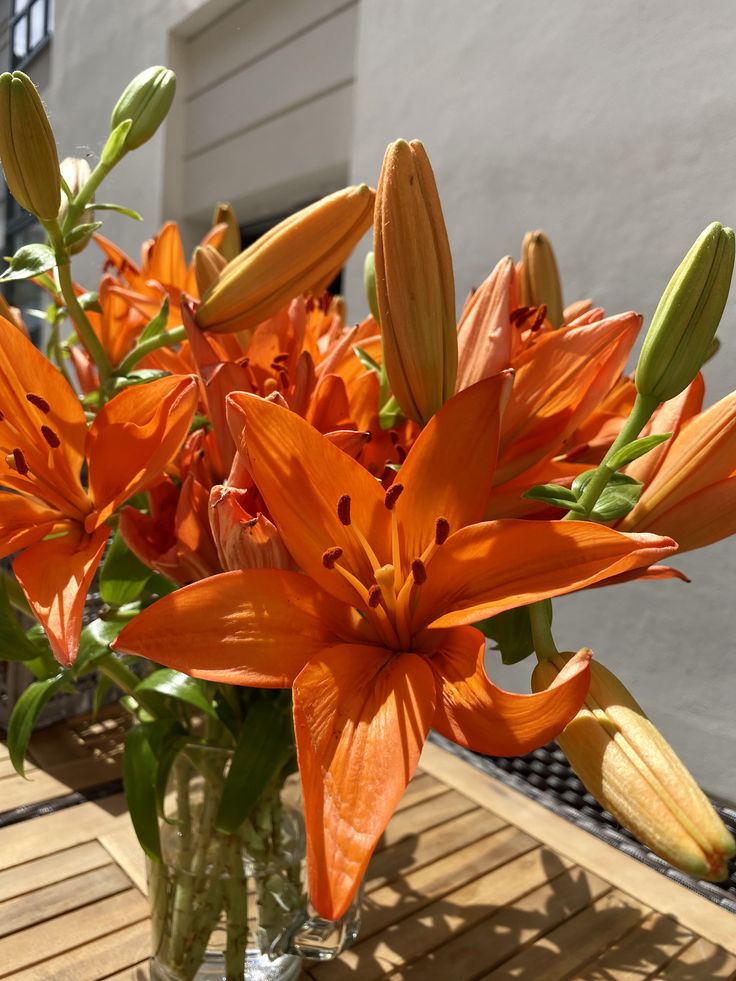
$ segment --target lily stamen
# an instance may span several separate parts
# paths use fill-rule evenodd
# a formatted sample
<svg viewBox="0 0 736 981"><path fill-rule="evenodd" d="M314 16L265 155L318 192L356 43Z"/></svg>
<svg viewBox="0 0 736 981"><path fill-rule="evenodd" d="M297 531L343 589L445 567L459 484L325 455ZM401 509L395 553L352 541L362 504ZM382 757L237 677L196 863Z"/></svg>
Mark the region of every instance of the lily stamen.
<svg viewBox="0 0 736 981"><path fill-rule="evenodd" d="M27 476L29 473L29 469L23 452L18 448L14 448L11 454L6 459L6 463L23 476Z"/></svg>
<svg viewBox="0 0 736 981"><path fill-rule="evenodd" d="M395 570L394 591L398 592L400 585L399 577L401 576L401 557L398 530L398 524L394 508L397 501L404 489L403 483L394 483L387 489L384 499L385 506L391 513L391 550L392 564Z"/></svg>
<svg viewBox="0 0 736 981"><path fill-rule="evenodd" d="M340 496L337 505L337 516L341 523L346 527L350 527L362 548L374 573L381 568L381 564L367 539L357 526L352 523L351 518L351 499L349 494L344 494Z"/></svg>
<svg viewBox="0 0 736 981"><path fill-rule="evenodd" d="M329 570L333 569L337 560L343 555L343 549L338 546L327 549L322 556L322 565Z"/></svg>
<svg viewBox="0 0 736 981"><path fill-rule="evenodd" d="M50 411L50 406L47 400L40 396L33 393L26 393L26 400L32 404L42 412L47 415Z"/></svg>
<svg viewBox="0 0 736 981"><path fill-rule="evenodd" d="M411 570L414 582L418 586L423 585L427 579L427 573L426 568L421 559L415 558L411 564Z"/></svg>
<svg viewBox="0 0 736 981"><path fill-rule="evenodd" d="M61 445L61 441L58 435L49 427L45 425L41 425L41 432L44 438L51 448L57 449Z"/></svg>

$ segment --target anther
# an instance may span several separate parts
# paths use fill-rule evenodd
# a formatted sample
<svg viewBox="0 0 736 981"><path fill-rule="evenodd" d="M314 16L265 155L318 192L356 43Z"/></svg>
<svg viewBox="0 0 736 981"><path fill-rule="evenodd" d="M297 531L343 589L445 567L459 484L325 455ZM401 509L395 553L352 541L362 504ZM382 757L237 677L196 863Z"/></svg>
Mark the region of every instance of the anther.
<svg viewBox="0 0 736 981"><path fill-rule="evenodd" d="M351 524L351 497L347 494L343 494L339 499L337 505L337 515L340 521L343 525L348 526Z"/></svg>
<svg viewBox="0 0 736 981"><path fill-rule="evenodd" d="M27 400L45 414L50 413L50 406L46 399L36 394L29 393L25 395Z"/></svg>
<svg viewBox="0 0 736 981"><path fill-rule="evenodd" d="M526 306L522 306L511 312L509 316L511 323L518 327L522 326L527 317L531 311L532 308Z"/></svg>
<svg viewBox="0 0 736 981"><path fill-rule="evenodd" d="M399 463L403 463L406 458L407 452L401 444L397 444L395 448L397 457Z"/></svg>
<svg viewBox="0 0 736 981"><path fill-rule="evenodd" d="M41 425L41 432L49 446L53 448L57 448L61 445L61 441L58 435L49 427L45 425Z"/></svg>
<svg viewBox="0 0 736 981"><path fill-rule="evenodd" d="M435 543L438 545L442 545L447 539L450 533L450 525L446 518L442 517L437 517L435 525Z"/></svg>
<svg viewBox="0 0 736 981"><path fill-rule="evenodd" d="M416 585L420 586L426 582L427 578L427 573L426 568L421 559L415 558L411 564L411 569L413 578Z"/></svg>
<svg viewBox="0 0 736 981"><path fill-rule="evenodd" d="M329 569L333 569L335 564L341 557L343 553L343 549L338 546L334 546L325 551L322 556L322 563L325 568Z"/></svg>
<svg viewBox="0 0 736 981"><path fill-rule="evenodd" d="M381 589L377 584L373 584L369 589L368 594L368 605L372 608L376 608L382 600L382 593Z"/></svg>
<svg viewBox="0 0 736 981"><path fill-rule="evenodd" d="M283 352L273 357L273 364L279 364L288 360L290 356L289 353Z"/></svg>
<svg viewBox="0 0 736 981"><path fill-rule="evenodd" d="M542 325L546 317L547 312L547 308L545 304L540 304L537 314L529 328L531 332L536 332Z"/></svg>
<svg viewBox="0 0 736 981"><path fill-rule="evenodd" d="M404 489L403 483L393 483L388 489L385 494L384 502L385 506L388 510L393 510L396 502Z"/></svg>
<svg viewBox="0 0 736 981"><path fill-rule="evenodd" d="M23 476L25 476L29 473L29 469L22 451L18 448L14 448L11 455L14 464L10 464L10 458L5 458L9 465L12 465L15 470Z"/></svg>
<svg viewBox="0 0 736 981"><path fill-rule="evenodd" d="M4 413L3 414L1 410L0 412L0 421L1 423L4 419L5 418Z"/></svg>

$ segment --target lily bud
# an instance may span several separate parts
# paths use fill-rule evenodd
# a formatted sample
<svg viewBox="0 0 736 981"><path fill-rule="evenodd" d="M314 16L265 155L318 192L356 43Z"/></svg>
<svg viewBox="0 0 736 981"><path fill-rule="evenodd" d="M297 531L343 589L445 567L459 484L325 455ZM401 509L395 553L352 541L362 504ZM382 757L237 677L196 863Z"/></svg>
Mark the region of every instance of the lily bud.
<svg viewBox="0 0 736 981"><path fill-rule="evenodd" d="M383 358L391 389L404 414L418 423L425 424L455 392L458 355L455 319L455 295L451 254L435 180L426 152L420 142L398 140L387 148L378 185L374 229L374 251L376 290L382 330Z"/></svg>
<svg viewBox="0 0 736 981"><path fill-rule="evenodd" d="M612 672L592 660L590 689L582 708L557 739L579 778L594 797L644 844L675 867L697 878L720 881L728 876L727 862L736 852L736 843L693 778L626 688ZM546 689L573 655L564 653L538 663L531 678L534 691Z"/></svg>
<svg viewBox="0 0 736 981"><path fill-rule="evenodd" d="M200 296L204 294L217 280L227 264L226 260L221 251L209 245L195 247L193 262L196 282Z"/></svg>
<svg viewBox="0 0 736 981"><path fill-rule="evenodd" d="M226 224L226 230L217 251L228 261L233 260L241 252L242 246L240 229L233 209L230 204L221 202L217 204L214 210L212 222L213 226L220 224Z"/></svg>
<svg viewBox="0 0 736 981"><path fill-rule="evenodd" d="M74 198L89 180L91 169L87 161L82 158L67 157L61 162L60 172ZM85 209L75 223L73 227L94 222L94 209L90 207ZM68 248L73 255L81 252L91 239L93 232L89 232L83 239L75 242ZM62 192L58 220L62 226L68 211L70 202L65 193Z"/></svg>
<svg viewBox="0 0 736 981"><path fill-rule="evenodd" d="M734 264L734 231L715 222L707 227L693 245L675 272L660 299L645 339L637 366L635 379L638 392L658 402L663 402L675 397L691 383L707 359L727 300Z"/></svg>
<svg viewBox="0 0 736 981"><path fill-rule="evenodd" d="M151 139L167 115L174 97L176 85L176 77L173 71L161 66L154 66L143 71L130 82L120 97L112 112L110 129L114 131L118 125L127 119L132 119L132 124L125 138L124 146L127 151L134 150Z"/></svg>
<svg viewBox="0 0 736 981"><path fill-rule="evenodd" d="M355 245L371 225L375 193L366 185L348 187L334 193L297 212L274 227L228 264L217 281L204 293L196 318L200 327L216 332L235 332L255 326L274 314L292 298L308 291L321 292L335 277Z"/></svg>
<svg viewBox="0 0 736 981"><path fill-rule="evenodd" d="M558 328L564 324L564 310L561 283L554 253L549 240L542 230L526 233L522 243L521 281L520 281L522 305L536 307L545 305L547 310L547 318L554 328Z"/></svg>
<svg viewBox="0 0 736 981"><path fill-rule="evenodd" d="M50 221L56 218L59 211L61 194L59 163L56 145L51 127L39 95L31 79L21 71L0 74L0 157L6 181L11 193L20 206L40 219Z"/></svg>

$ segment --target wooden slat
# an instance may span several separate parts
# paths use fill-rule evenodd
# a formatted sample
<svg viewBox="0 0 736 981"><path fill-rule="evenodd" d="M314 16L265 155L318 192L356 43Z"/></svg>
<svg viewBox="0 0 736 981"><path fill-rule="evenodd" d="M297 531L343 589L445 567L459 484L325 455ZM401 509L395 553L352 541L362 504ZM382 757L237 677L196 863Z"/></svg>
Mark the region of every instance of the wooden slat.
<svg viewBox="0 0 736 981"><path fill-rule="evenodd" d="M100 901L91 906L81 908L20 931L9 937L0 939L0 977L17 979L19 970L37 966L40 961L92 942L101 936L116 932L119 925L137 923L148 919L148 903L136 889L131 889ZM56 981L58 976L47 972L38 976ZM82 981L77 974L74 981Z"/></svg>
<svg viewBox="0 0 736 981"><path fill-rule="evenodd" d="M147 881L144 854L131 825L129 823L111 832L99 836L99 841L105 850L124 871L129 878L142 894L147 895Z"/></svg>
<svg viewBox="0 0 736 981"><path fill-rule="evenodd" d="M124 732L129 723L129 717L117 706L107 706L101 710L98 717L94 720L91 716L79 717L33 733L29 749L29 758L37 765L50 772L54 772L55 767L80 759L98 759L117 760L121 759Z"/></svg>
<svg viewBox="0 0 736 981"><path fill-rule="evenodd" d="M465 978L475 978L504 962L525 945L532 942L610 890L609 884L583 869L575 868L565 871L548 882L517 900L513 906L504 907L470 929L460 933L428 955L386 976L393 981L400 981L410 978L414 981L458 981ZM504 976L500 972L494 981Z"/></svg>
<svg viewBox="0 0 736 981"><path fill-rule="evenodd" d="M10 777L19 777L12 763L9 758L0 758L0 780L4 780ZM27 761L25 768L25 773L29 775L35 771L36 767L31 763ZM0 791L0 809L2 809L2 795Z"/></svg>
<svg viewBox="0 0 736 981"><path fill-rule="evenodd" d="M41 922L131 888L131 881L117 865L111 864L76 875L26 894L0 903L0 937L5 937Z"/></svg>
<svg viewBox="0 0 736 981"><path fill-rule="evenodd" d="M462 846L478 840L501 826L503 822L496 817L476 808L438 827L431 828L421 835L408 837L376 854L368 869L365 885L367 892L391 881L413 869L428 864Z"/></svg>
<svg viewBox="0 0 736 981"><path fill-rule="evenodd" d="M664 915L672 916L693 932L736 954L736 931L734 927L734 915L669 879L590 834L572 828L568 821L500 782L479 776L478 771L460 759L428 742L420 759L423 770L509 822L530 829L543 829L545 842L559 854L584 867L606 874L613 885Z"/></svg>
<svg viewBox="0 0 736 981"><path fill-rule="evenodd" d="M412 779L398 805L395 813L399 813L406 808L449 792L449 788L426 773L419 771Z"/></svg>
<svg viewBox="0 0 736 981"><path fill-rule="evenodd" d="M477 809L475 804L453 790L442 795L396 813L389 824L379 843L378 851L396 844L409 838L416 837L422 833L447 821Z"/></svg>
<svg viewBox="0 0 736 981"><path fill-rule="evenodd" d="M699 981L717 981L736 978L736 958L721 948L702 938L698 938L694 943L687 947L672 960L656 977L662 981Z"/></svg>
<svg viewBox="0 0 736 981"><path fill-rule="evenodd" d="M576 974L577 981L641 981L646 978L654 978L659 969L694 940L694 936L674 920L653 912L587 966L578 970Z"/></svg>
<svg viewBox="0 0 736 981"><path fill-rule="evenodd" d="M16 824L2 829L2 847L0 851L0 869L9 868L29 861L92 840L101 834L113 830L129 820L125 806L125 797L121 794L96 802L89 802Z"/></svg>
<svg viewBox="0 0 736 981"><path fill-rule="evenodd" d="M568 918L555 929L529 946L486 977L486 981L509 981L516 978L533 978L537 981L559 981L577 975L577 970L591 958L603 952L625 934L649 912L645 907L614 889L576 915Z"/></svg>
<svg viewBox="0 0 736 981"><path fill-rule="evenodd" d="M148 922L144 921L122 926L113 933L93 939L61 955L53 957L13 975L13 981L96 981L113 977L124 978L128 981L149 981L147 961L150 950L150 930Z"/></svg>
<svg viewBox="0 0 736 981"><path fill-rule="evenodd" d="M81 845L56 852L41 858L0 871L0 902L22 895L73 876L110 863L110 855L95 841L90 841ZM4 841L3 831L0 843Z"/></svg>
<svg viewBox="0 0 736 981"><path fill-rule="evenodd" d="M75 790L85 789L120 777L122 771L119 763L112 764L106 761L92 758L85 760L77 760L55 767L53 774L38 768L29 774L29 780L17 775L0 783L0 810L8 810L29 804L64 796Z"/></svg>

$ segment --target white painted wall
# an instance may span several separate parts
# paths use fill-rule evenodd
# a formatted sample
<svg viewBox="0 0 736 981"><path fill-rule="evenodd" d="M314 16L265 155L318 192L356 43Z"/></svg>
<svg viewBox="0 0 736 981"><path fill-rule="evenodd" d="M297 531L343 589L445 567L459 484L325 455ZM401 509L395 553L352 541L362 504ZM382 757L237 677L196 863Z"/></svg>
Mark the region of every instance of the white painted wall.
<svg viewBox="0 0 736 981"><path fill-rule="evenodd" d="M669 275L700 230L713 219L736 224L736 95L733 66L736 32L733 3L721 0L699 7L685 0L623 1L614 4L596 0L528 0L515 4L493 0L401 0L369 0L361 5L351 180L376 181L385 144L398 137L423 139L436 173L454 256L458 301L506 253L517 254L524 230L540 227L549 232L557 251L568 300L591 295L611 312L634 308L650 316ZM589 645L628 683L700 780L711 791L736 801L734 698L736 675L733 590L736 579L736 549L733 540L677 560L694 581L621 586L556 601L556 637L567 648ZM722 353L707 370L710 400L734 388L736 337L732 300L721 327ZM360 286L360 258L350 264L347 288L354 318L364 309ZM498 682L528 686L529 664L493 671Z"/></svg>

